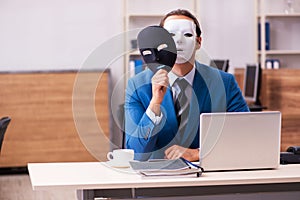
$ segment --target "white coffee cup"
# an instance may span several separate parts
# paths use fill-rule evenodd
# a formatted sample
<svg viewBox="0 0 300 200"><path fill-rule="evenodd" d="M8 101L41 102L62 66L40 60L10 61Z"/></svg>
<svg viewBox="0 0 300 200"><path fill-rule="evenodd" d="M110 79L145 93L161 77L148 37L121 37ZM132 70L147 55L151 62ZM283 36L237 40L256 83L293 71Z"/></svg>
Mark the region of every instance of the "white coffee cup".
<svg viewBox="0 0 300 200"><path fill-rule="evenodd" d="M134 150L132 149L116 149L111 152L108 152L107 154L107 158L112 165L112 166L121 167L129 167L129 161L135 160L134 159Z"/></svg>

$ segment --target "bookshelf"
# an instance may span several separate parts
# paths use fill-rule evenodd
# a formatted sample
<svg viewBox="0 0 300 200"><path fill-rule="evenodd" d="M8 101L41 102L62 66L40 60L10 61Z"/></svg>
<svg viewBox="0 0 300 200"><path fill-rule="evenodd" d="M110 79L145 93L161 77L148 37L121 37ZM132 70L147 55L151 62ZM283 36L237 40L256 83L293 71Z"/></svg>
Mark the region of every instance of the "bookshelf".
<svg viewBox="0 0 300 200"><path fill-rule="evenodd" d="M261 64L262 69L270 69L274 68L274 61L278 63L280 68L289 68L300 69L299 61L300 63L300 39L299 35L300 29L300 0L279 0L275 1L269 0L256 0L256 8L255 33L257 37L256 54L256 61ZM268 23L269 27L266 25Z"/></svg>
<svg viewBox="0 0 300 200"><path fill-rule="evenodd" d="M125 0L124 5L124 24L125 42L124 49L125 47L124 64L124 73L126 78L125 87L129 78L133 76L137 73L145 68L142 59L138 50L136 42L136 38L140 30L150 25L159 25L160 21L164 16L168 12L179 8L184 9L191 11L194 15L198 16L197 9L197 0L168 0L164 1L156 0Z"/></svg>

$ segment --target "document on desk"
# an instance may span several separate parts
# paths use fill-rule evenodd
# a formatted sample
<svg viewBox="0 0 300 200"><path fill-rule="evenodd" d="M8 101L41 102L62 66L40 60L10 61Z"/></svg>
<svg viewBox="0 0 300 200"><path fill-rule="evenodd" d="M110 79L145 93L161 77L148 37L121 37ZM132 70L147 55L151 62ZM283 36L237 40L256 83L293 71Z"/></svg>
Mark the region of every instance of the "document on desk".
<svg viewBox="0 0 300 200"><path fill-rule="evenodd" d="M130 164L133 170L134 170L142 175L147 176L179 176L190 175L194 175L198 177L202 174L202 169L199 167L182 158L178 158L180 159L167 160L161 159L157 160L141 161L131 161Z"/></svg>

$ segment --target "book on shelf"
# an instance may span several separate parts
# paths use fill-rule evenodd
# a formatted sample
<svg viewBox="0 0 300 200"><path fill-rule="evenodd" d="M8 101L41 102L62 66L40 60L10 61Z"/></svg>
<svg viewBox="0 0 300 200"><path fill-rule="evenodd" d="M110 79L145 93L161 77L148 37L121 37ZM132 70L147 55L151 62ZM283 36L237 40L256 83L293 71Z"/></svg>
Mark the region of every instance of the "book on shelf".
<svg viewBox="0 0 300 200"><path fill-rule="evenodd" d="M188 161L183 158L178 158L180 159L157 159L145 161L131 161L130 164L132 169L138 173L144 176L149 177L154 177L169 176L173 177L174 176L186 177L186 175L190 175L196 177L200 177L202 173L202 168L197 165L192 163Z"/></svg>
<svg viewBox="0 0 300 200"><path fill-rule="evenodd" d="M129 67L130 75L131 77L143 71L144 69L144 63L142 59L131 59L129 62Z"/></svg>
<svg viewBox="0 0 300 200"><path fill-rule="evenodd" d="M270 24L269 22L265 22L265 50L270 50ZM258 23L258 50L261 50L261 23Z"/></svg>

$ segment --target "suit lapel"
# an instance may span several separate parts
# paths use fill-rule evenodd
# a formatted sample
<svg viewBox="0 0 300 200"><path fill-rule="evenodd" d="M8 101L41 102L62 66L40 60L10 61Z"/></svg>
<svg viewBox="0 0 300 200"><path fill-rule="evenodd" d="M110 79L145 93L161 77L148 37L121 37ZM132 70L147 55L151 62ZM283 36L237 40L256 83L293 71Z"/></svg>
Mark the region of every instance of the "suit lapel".
<svg viewBox="0 0 300 200"><path fill-rule="evenodd" d="M204 102L207 97L208 93L207 91L207 87L203 79L197 69L196 71L193 83L193 93L191 101L191 102L195 103L193 104L193 108L195 105L200 111L204 109L203 108L205 104Z"/></svg>

